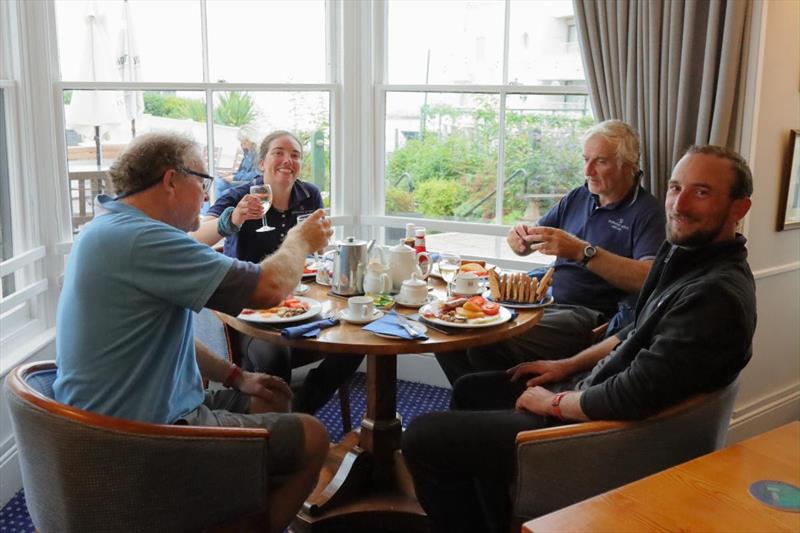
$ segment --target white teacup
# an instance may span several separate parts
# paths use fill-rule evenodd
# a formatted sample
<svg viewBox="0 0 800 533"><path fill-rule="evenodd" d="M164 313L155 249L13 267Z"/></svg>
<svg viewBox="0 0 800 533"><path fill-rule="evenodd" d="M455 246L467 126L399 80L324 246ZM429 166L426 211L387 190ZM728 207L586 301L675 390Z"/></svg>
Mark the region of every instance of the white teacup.
<svg viewBox="0 0 800 533"><path fill-rule="evenodd" d="M454 283L453 292L460 294L472 294L478 292L479 286L479 276L473 272L465 272L460 274L455 278Z"/></svg>
<svg viewBox="0 0 800 533"><path fill-rule="evenodd" d="M374 311L374 305L373 298L369 296L356 296L348 298L348 314L350 319L357 320L366 320L372 318Z"/></svg>
<svg viewBox="0 0 800 533"><path fill-rule="evenodd" d="M412 278L403 281L399 293L398 298L401 302L413 305L421 305L425 302L428 293L427 284L425 281L418 279L415 274Z"/></svg>

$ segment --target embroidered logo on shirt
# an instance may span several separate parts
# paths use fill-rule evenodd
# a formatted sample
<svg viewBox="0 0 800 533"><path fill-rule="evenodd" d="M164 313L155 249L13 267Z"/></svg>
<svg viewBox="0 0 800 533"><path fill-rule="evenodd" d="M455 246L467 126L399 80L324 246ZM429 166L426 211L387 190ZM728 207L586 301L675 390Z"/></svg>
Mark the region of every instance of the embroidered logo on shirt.
<svg viewBox="0 0 800 533"><path fill-rule="evenodd" d="M610 219L608 221L609 225L614 229L618 231L629 231L630 227L624 223L624 219L622 218L616 219L618 220Z"/></svg>

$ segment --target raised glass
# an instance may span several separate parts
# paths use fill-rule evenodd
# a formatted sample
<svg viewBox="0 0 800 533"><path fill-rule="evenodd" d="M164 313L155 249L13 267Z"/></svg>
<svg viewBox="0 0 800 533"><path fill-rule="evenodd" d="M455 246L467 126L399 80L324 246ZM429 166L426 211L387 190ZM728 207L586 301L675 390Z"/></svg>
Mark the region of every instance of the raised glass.
<svg viewBox="0 0 800 533"><path fill-rule="evenodd" d="M256 196L261 200L264 211L262 221L263 225L255 231L259 232L265 232L274 230L275 228L268 225L267 218L267 214L272 202L272 190L270 184L264 184L260 185L255 185L250 187L250 194Z"/></svg>

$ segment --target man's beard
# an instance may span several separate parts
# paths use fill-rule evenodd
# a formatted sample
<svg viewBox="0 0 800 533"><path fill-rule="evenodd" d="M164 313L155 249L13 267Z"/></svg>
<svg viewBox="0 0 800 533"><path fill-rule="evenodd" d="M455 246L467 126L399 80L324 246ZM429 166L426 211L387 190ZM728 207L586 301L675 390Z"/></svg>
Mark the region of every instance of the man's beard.
<svg viewBox="0 0 800 533"><path fill-rule="evenodd" d="M718 220L716 226L710 229L700 229L688 234L681 236L674 236L671 230L669 215L667 215L666 232L668 242L675 245L691 248L694 248L708 245L716 239L722 231L728 212L725 212Z"/></svg>

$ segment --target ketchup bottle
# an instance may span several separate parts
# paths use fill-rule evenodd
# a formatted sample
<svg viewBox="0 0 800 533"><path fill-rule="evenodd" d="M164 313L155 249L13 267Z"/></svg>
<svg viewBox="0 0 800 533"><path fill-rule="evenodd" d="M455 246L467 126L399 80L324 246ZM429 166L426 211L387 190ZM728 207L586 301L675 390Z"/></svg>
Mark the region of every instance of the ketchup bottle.
<svg viewBox="0 0 800 533"><path fill-rule="evenodd" d="M425 232L425 228L415 228L415 242L414 247L416 253L426 252Z"/></svg>

